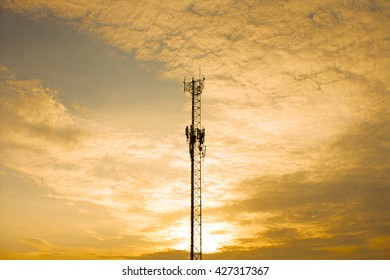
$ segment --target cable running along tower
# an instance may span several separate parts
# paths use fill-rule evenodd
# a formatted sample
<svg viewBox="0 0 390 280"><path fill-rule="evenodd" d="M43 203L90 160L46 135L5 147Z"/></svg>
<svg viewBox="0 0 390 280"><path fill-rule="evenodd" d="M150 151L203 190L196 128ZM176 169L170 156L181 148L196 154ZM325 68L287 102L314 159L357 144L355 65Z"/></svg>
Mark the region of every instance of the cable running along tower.
<svg viewBox="0 0 390 280"><path fill-rule="evenodd" d="M186 127L185 133L189 146L189 150L191 161L191 241L190 260L202 260L202 212L201 205L202 207L201 192L201 162L205 155L206 149L204 145L205 137L205 130L201 124L201 94L203 90L205 78L199 78L197 79L193 77L191 81L187 82L184 79L184 91L190 93L192 97L192 120L191 125Z"/></svg>

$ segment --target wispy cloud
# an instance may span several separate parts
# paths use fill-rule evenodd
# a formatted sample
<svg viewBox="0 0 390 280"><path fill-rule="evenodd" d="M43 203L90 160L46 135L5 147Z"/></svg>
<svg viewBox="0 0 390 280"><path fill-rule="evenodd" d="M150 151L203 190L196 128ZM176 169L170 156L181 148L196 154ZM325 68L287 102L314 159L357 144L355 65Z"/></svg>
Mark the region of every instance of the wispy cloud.
<svg viewBox="0 0 390 280"><path fill-rule="evenodd" d="M174 212L187 206L183 201L185 194L183 178L179 176L173 181L172 176L176 171L166 171L166 168L161 166L161 162L169 162L168 155L174 142L169 138L155 140L138 133L123 133L108 127L104 127L93 121L82 117L64 106L58 98L58 93L42 85L40 80L19 80L7 67L2 67L1 84L1 151L2 155L1 166L16 171L55 191L45 195L50 198L64 200L75 203L88 202L107 207L109 213L122 223L122 227L111 234L122 240L126 234L145 236L148 228L155 227L153 234L149 238L150 244L158 244L153 241L156 231L162 230L160 225L167 222L167 213ZM165 234L164 240L158 240L162 246L172 238ZM90 206L80 210L88 214ZM169 218L176 220L180 215Z"/></svg>

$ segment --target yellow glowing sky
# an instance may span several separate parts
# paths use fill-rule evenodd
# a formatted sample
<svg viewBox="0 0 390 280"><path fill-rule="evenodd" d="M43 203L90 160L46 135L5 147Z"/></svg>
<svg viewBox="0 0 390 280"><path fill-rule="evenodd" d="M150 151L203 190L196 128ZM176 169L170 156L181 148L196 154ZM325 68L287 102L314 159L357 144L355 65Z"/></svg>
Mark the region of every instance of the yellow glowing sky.
<svg viewBox="0 0 390 280"><path fill-rule="evenodd" d="M206 78L202 112L206 135L207 155L203 165L203 237L204 259L390 259L390 96L390 2L385 0L369 1L316 1L67 1L1 0L0 10L0 259L187 259L189 246L190 164L183 128L190 123L190 97L182 92L182 78L197 75L199 64Z"/></svg>

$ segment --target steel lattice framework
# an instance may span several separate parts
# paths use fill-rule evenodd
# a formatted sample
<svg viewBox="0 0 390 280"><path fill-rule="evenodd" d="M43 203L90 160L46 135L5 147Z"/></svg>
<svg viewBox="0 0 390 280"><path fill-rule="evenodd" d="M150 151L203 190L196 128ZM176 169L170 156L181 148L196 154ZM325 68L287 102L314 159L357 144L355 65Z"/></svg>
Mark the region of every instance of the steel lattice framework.
<svg viewBox="0 0 390 280"><path fill-rule="evenodd" d="M205 155L206 149L204 145L205 135L205 130L201 124L201 94L203 90L205 78L201 79L202 78L197 79L193 77L191 81L189 82L184 81L184 91L190 93L192 97L192 121L191 125L186 127L185 133L189 144L189 150L191 161L191 241L190 260L202 260L202 210L201 187L201 162Z"/></svg>

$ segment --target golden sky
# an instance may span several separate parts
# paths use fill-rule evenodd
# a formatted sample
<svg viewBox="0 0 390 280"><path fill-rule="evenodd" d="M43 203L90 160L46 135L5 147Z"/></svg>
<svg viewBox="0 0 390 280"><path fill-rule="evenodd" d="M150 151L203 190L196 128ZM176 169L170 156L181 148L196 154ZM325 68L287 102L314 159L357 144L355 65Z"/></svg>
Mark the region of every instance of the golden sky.
<svg viewBox="0 0 390 280"><path fill-rule="evenodd" d="M390 259L390 69L390 2L385 0L231 1L70 1L0 0L0 259L188 259L190 228L190 162L184 129L190 122L190 97L183 92L182 80L198 74L199 65L206 79L202 100L202 118L206 131L207 154L203 166L203 239L204 259Z"/></svg>

